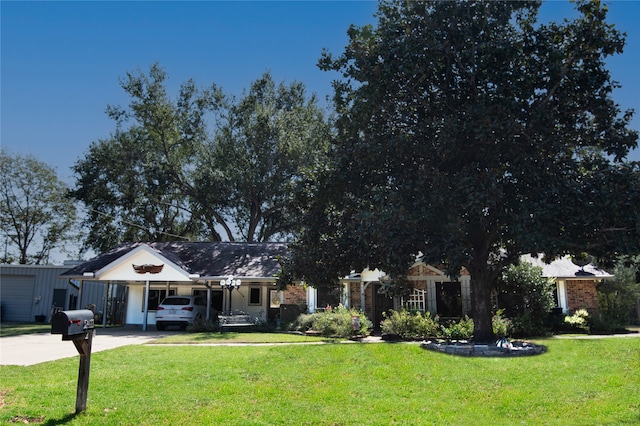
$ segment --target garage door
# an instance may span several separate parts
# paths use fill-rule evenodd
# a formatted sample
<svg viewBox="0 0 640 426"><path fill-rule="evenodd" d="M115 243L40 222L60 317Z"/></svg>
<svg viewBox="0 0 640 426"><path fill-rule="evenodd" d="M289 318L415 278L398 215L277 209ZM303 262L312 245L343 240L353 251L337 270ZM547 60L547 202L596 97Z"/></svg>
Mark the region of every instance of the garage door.
<svg viewBox="0 0 640 426"><path fill-rule="evenodd" d="M33 322L34 318L31 316L33 303L35 280L35 276L16 276L8 275L2 277L2 319L5 321L28 322Z"/></svg>

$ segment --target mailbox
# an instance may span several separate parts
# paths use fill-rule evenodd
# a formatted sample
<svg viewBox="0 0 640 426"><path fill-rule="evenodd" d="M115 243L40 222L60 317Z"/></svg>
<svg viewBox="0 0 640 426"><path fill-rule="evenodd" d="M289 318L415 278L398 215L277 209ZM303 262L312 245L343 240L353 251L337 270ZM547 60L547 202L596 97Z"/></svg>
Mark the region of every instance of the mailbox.
<svg viewBox="0 0 640 426"><path fill-rule="evenodd" d="M94 329L94 313L90 310L85 309L83 310L73 310L56 312L51 319L51 334L62 334L63 338L68 337L78 336Z"/></svg>

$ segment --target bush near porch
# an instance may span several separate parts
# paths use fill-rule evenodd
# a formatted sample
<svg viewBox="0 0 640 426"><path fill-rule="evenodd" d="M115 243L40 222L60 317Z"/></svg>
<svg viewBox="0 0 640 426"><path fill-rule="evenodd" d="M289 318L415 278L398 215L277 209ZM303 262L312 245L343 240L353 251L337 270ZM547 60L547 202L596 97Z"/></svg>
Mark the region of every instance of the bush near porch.
<svg viewBox="0 0 640 426"><path fill-rule="evenodd" d="M442 321L438 315L432 316L430 312L413 312L404 310L398 311L393 310L384 314L385 318L381 323L381 327L383 334L397 336L404 340L420 340L433 339L456 340L468 340L472 337L474 326L473 319L466 316L458 320L450 320ZM499 337L508 337L511 333L512 326L510 321L502 316L503 311L499 310L493 317L493 332Z"/></svg>
<svg viewBox="0 0 640 426"><path fill-rule="evenodd" d="M355 309L349 309L341 305L335 308L329 308L323 311L310 314L301 314L290 326L290 330L304 332L316 332L325 337L339 337L346 338L356 336L367 336L373 325L363 312Z"/></svg>

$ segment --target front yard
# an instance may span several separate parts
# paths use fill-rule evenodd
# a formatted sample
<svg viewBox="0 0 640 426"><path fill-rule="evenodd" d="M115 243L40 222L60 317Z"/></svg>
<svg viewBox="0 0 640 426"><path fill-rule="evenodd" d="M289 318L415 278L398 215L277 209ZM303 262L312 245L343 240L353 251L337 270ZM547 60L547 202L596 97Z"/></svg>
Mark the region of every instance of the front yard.
<svg viewBox="0 0 640 426"><path fill-rule="evenodd" d="M0 422L91 425L126 424L138 425L187 424L269 425L276 424L349 425L378 424L451 424L470 425L527 423L545 425L638 424L640 416L640 338L605 338L601 339L550 339L536 342L548 346L547 354L521 358L463 358L429 352L414 344L396 343L263 346L188 346L154 345L130 346L93 354L86 412L76 416L74 410L78 363L77 357L25 367L0 366Z"/></svg>

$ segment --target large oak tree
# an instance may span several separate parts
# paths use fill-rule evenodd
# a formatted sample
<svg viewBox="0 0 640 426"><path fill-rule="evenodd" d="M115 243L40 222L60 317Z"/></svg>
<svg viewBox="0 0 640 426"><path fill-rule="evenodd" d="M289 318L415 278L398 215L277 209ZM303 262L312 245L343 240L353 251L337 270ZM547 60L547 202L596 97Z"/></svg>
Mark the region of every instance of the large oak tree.
<svg viewBox="0 0 640 426"><path fill-rule="evenodd" d="M340 72L342 78L335 82L335 101L338 109L337 134L331 149L331 163L311 177L299 203L305 212L305 228L286 265L284 277L303 277L316 286L366 266L379 267L399 279L420 252L428 263L443 265L453 277L464 267L471 273L474 339L485 342L492 339L490 291L503 268L524 253L545 253L548 257L585 250L597 255L637 251L640 221L637 166L624 161L629 149L636 146L638 133L627 128L632 112L621 112L611 97L617 85L605 65L605 58L623 51L624 36L606 21L606 7L598 2L577 1L579 17L559 23L537 23L539 2L431 1L382 1L379 6L377 26L351 27L348 31L350 41L341 56L325 52L320 61L321 68Z"/></svg>
<svg viewBox="0 0 640 426"><path fill-rule="evenodd" d="M302 83L276 85L268 72L256 80L247 92L238 97L226 95L215 84L201 90L190 80L182 84L176 100L170 98L167 88L167 73L156 63L147 73L128 73L120 84L131 99L128 107L110 106L106 110L117 126L110 137L93 143L84 158L75 163L76 187L71 193L88 207L87 223L91 230L87 245L101 252L123 241L159 241L180 239L210 241L232 240L265 241L288 236L293 228L290 197L290 188L303 172L325 154L328 141L329 125L314 96L308 96Z"/></svg>

